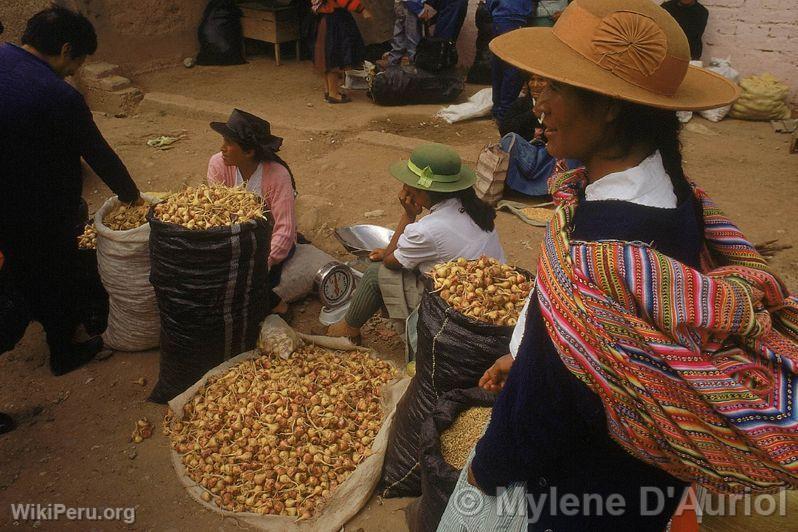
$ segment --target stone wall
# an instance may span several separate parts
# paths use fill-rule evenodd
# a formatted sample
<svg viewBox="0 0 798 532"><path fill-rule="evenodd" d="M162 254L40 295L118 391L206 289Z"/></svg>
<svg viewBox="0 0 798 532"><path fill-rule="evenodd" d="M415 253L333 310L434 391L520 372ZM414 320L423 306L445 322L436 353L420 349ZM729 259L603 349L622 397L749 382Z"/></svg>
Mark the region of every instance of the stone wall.
<svg viewBox="0 0 798 532"><path fill-rule="evenodd" d="M206 0L58 0L59 4L82 11L92 22L98 34L98 52L92 57L91 61L105 61L120 65L124 74L131 75L168 65L178 64L184 57L196 55L198 48L196 33ZM51 0L0 0L0 19L7 28L0 40L18 42L27 19L41 9L49 4Z"/></svg>
<svg viewBox="0 0 798 532"><path fill-rule="evenodd" d="M711 14L704 37L703 61L707 61L712 57L731 57L732 64L743 76L768 72L782 80L791 88L791 101L794 107L798 106L798 0L701 0Z"/></svg>
<svg viewBox="0 0 798 532"><path fill-rule="evenodd" d="M710 12L708 26L704 36L703 58L706 63L711 57L731 57L732 64L743 76L768 72L786 82L791 88L791 104L798 108L798 0L701 0ZM458 49L462 64L470 65L473 60L476 29L474 22L474 13L479 0L469 0L469 11L458 44Z"/></svg>

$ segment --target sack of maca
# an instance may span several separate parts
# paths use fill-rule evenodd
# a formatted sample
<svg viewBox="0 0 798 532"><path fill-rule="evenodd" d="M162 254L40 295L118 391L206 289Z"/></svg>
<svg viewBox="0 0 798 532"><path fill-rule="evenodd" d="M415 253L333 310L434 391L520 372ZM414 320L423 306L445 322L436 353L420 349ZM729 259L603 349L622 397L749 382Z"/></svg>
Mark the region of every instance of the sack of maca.
<svg viewBox="0 0 798 532"><path fill-rule="evenodd" d="M529 274L487 257L469 261L462 258L436 266L429 277L430 289L422 297L419 311L416 374L400 403L390 437L381 486L383 497L421 495L421 484L419 454L419 427L432 410L438 398L450 390L474 387L487 369L499 358L508 353L514 325L532 286Z"/></svg>
<svg viewBox="0 0 798 532"><path fill-rule="evenodd" d="M255 346L260 326L268 310L268 257L270 246L270 226L264 216L262 201L257 196L241 188L201 185L173 194L154 207L148 216L152 230L150 250L152 263L151 280L157 298L161 325L161 357L159 381L150 397L152 401L164 403L182 392L208 371L228 359Z"/></svg>
<svg viewBox="0 0 798 532"><path fill-rule="evenodd" d="M414 501L406 510L406 521L411 532L432 532L436 530L460 475L472 450L482 435L489 421L496 395L477 387L464 390L453 390L443 395L437 402L433 411L424 421L421 427L420 442L420 452L422 496Z"/></svg>
<svg viewBox="0 0 798 532"><path fill-rule="evenodd" d="M96 246L97 267L104 287L108 295L108 318L107 327L103 335L104 344L109 348L122 351L141 351L155 348L159 345L160 323L154 290L150 283L150 255L149 251L150 229L146 216L151 204L158 198L144 194L145 205L129 206L120 202L116 196L109 198L97 212L94 219L94 236L88 228L78 244L89 248L93 242Z"/></svg>

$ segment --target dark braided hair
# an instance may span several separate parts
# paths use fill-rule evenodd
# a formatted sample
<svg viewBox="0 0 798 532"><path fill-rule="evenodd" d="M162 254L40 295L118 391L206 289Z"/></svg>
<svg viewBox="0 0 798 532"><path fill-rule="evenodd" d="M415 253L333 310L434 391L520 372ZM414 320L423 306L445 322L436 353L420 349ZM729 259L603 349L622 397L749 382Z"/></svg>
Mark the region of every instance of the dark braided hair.
<svg viewBox="0 0 798 532"><path fill-rule="evenodd" d="M270 161L275 162L283 166L288 171L295 196L297 194L297 190L293 174L288 164L272 150L264 149L261 145L244 143L243 142L236 141L239 145L243 152L254 151L254 157L257 162Z"/></svg>
<svg viewBox="0 0 798 532"><path fill-rule="evenodd" d="M613 100L609 97L582 89L577 89L580 97L589 108L597 109L602 99L606 102L615 102L619 107L619 112L611 127L608 137L614 139L620 151L619 156L624 158L636 145L643 145L652 153L656 150L660 151L664 168L670 178L676 195L680 202L690 195L690 187L684 174L680 139L681 125L675 111L660 109L625 101Z"/></svg>
<svg viewBox="0 0 798 532"><path fill-rule="evenodd" d="M494 231L496 214L494 209L477 197L473 187L462 190L448 193L440 192L426 191L433 206L434 205L451 198L457 198L461 201L462 207L465 212L474 222L479 227L486 232Z"/></svg>

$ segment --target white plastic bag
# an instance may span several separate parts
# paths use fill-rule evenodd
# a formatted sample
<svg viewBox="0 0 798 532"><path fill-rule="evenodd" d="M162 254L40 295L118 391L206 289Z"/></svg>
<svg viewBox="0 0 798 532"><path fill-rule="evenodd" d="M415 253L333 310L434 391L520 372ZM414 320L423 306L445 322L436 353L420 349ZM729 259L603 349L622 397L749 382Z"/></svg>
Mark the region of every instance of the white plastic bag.
<svg viewBox="0 0 798 532"><path fill-rule="evenodd" d="M468 119L481 117L489 115L492 109L492 88L485 88L472 95L466 103L451 105L438 111L435 116L443 119L450 124Z"/></svg>
<svg viewBox="0 0 798 532"><path fill-rule="evenodd" d="M706 70L719 74L732 82L737 83L739 78L739 73L731 66L730 57L724 58L712 58ZM732 106L730 105L708 110L700 111L700 115L704 118L712 122L719 122L728 114Z"/></svg>
<svg viewBox="0 0 798 532"><path fill-rule="evenodd" d="M676 113L679 121L684 124L688 122L692 119L693 115L693 111L677 111ZM702 68L703 66L703 62L699 60L691 60L689 64L692 66Z"/></svg>
<svg viewBox="0 0 798 532"><path fill-rule="evenodd" d="M135 229L123 231L114 231L103 224L103 217L121 203L115 195L107 200L95 215L95 225L97 233L97 255L98 269L104 286L109 296L109 310L108 325L103 337L104 344L109 348L122 351L142 351L159 346L160 318L154 291L149 281L150 269L149 241L150 227L147 223ZM142 195L147 202L157 202L157 197Z"/></svg>
<svg viewBox="0 0 798 532"><path fill-rule="evenodd" d="M304 344L293 329L281 318L275 314L271 314L265 318L261 325L257 346L258 352L264 355L277 356L287 360L293 352Z"/></svg>

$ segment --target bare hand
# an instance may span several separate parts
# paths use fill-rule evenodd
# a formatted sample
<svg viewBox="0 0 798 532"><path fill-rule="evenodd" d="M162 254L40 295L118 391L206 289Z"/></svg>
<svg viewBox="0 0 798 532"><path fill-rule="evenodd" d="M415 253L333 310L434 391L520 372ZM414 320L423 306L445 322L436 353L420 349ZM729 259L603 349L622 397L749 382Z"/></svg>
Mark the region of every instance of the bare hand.
<svg viewBox="0 0 798 532"><path fill-rule="evenodd" d="M385 254L385 248L374 248L369 255L369 259L374 262L380 262L384 260Z"/></svg>
<svg viewBox="0 0 798 532"><path fill-rule="evenodd" d="M485 371L479 382L480 387L489 392L498 393L503 387L514 361L512 355L508 354L498 359L489 369Z"/></svg>
<svg viewBox="0 0 798 532"><path fill-rule="evenodd" d="M468 483L472 486L480 490L481 492L481 489L476 480L474 476L472 468L470 464L468 466L467 479Z"/></svg>
<svg viewBox="0 0 798 532"><path fill-rule="evenodd" d="M415 220L415 219L422 211L423 207L417 204L414 197L403 189L399 195L399 199L400 203L404 209L406 214L411 220Z"/></svg>
<svg viewBox="0 0 798 532"><path fill-rule="evenodd" d="M425 21L429 20L434 17L437 12L431 5L425 3L421 13L420 12L418 16L419 20Z"/></svg>
<svg viewBox="0 0 798 532"><path fill-rule="evenodd" d="M367 20L371 19L373 16L371 12L367 9L364 9L361 13L362 17Z"/></svg>

